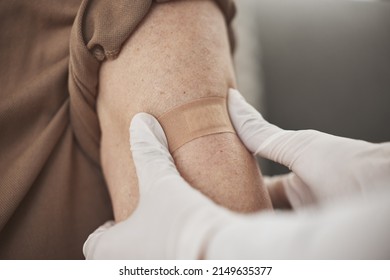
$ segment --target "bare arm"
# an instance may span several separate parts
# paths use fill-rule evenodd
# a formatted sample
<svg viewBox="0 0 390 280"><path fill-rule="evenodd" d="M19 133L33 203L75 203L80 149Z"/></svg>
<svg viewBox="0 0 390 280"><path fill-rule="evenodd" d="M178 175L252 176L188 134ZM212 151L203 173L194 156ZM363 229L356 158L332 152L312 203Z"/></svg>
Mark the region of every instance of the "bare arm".
<svg viewBox="0 0 390 280"><path fill-rule="evenodd" d="M138 185L129 147L128 128L132 117L138 112L148 112L157 117L172 108L198 98L210 96L225 96L229 87L234 87L235 83L224 17L214 2L209 0L200 1L177 1L170 3L155 5L152 10L133 35L125 44L117 60L105 62L101 68L98 103L98 112L102 131L101 154L103 170L108 184L114 208L115 217L117 221L127 218L135 208L138 198ZM253 158L248 152L235 134L221 133L198 138L176 150L173 156L179 170L187 181L218 203L236 211L247 212L271 207L269 196L263 187L261 175Z"/></svg>

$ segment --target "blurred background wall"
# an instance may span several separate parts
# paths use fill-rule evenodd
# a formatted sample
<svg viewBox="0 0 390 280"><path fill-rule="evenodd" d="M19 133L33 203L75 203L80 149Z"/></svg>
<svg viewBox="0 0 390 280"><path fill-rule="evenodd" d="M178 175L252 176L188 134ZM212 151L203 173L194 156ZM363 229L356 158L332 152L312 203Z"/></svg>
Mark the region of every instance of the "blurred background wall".
<svg viewBox="0 0 390 280"><path fill-rule="evenodd" d="M238 44L235 59L239 88L249 101L256 106L269 121L286 129L301 129L310 128L337 135L377 142L390 141L390 1L375 2L370 1L326 0L237 0L238 13L235 23ZM284 168L266 161L260 161L264 174L277 174L287 172Z"/></svg>

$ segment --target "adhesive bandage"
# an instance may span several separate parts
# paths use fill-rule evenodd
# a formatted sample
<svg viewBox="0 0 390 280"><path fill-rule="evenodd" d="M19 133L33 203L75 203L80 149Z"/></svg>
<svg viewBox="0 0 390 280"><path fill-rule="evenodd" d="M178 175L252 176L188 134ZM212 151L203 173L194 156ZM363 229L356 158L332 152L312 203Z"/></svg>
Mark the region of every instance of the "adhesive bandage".
<svg viewBox="0 0 390 280"><path fill-rule="evenodd" d="M206 98L202 98L174 108L160 116L158 119L166 135L170 152L172 153L180 147L194 139L204 136L214 134L227 132L230 133L236 133L230 121L227 109L226 98L220 97L208 97Z"/></svg>

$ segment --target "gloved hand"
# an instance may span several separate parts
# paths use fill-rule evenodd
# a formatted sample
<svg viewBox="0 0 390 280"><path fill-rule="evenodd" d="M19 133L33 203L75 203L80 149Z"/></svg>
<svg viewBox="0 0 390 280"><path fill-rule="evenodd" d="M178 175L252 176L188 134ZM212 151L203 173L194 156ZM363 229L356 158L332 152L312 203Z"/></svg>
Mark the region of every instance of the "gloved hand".
<svg viewBox="0 0 390 280"><path fill-rule="evenodd" d="M84 255L89 259L193 259L202 257L221 259L300 258L387 258L389 249L385 242L388 238L389 222L385 215L389 210L388 195L390 190L382 188L383 192L373 192L366 201L362 199L340 204L303 215L270 212L247 216L235 214L216 205L210 200L189 186L180 176L167 149L166 139L158 122L148 114L141 113L134 117L131 126L131 147L139 181L140 191L140 201L136 210L130 218L116 225L110 221L91 234L84 246ZM326 177L324 182L314 177L322 174L322 167L329 175L341 177L341 182L353 184L352 190L366 189L377 186L385 186L388 181L389 155L389 144L376 145L358 141L353 147L363 149L355 152L346 145L355 141L310 131L300 132L285 131L264 121L260 114L247 104L237 92L229 92L229 111L234 124L242 140L253 152L288 165L293 169L295 178L305 180L311 191L320 199L339 195L341 191L335 186L329 185L333 180ZM364 175L352 171L340 164L333 168L327 165L327 160L332 163L337 162L338 154L331 156L321 153L321 148L328 150L337 149L333 144L344 144L347 151L341 150L343 156L350 160L355 158L360 165L351 166L363 171L372 170ZM349 180L344 172L338 172L337 168L341 168L355 179ZM368 160L368 166L360 158L360 153ZM306 146L296 139L301 137ZM367 187L364 182L372 183ZM329 189L321 190L322 186ZM310 168L309 173L304 168ZM341 189L348 189L348 185Z"/></svg>
<svg viewBox="0 0 390 280"><path fill-rule="evenodd" d="M287 175L278 177L270 182L274 185L282 184L293 208L317 202L329 201L352 192L365 192L380 187L389 186L390 178L390 143L376 144L331 135L312 130L304 130L296 131L284 130L267 122L253 107L249 105L237 90L229 89L228 107L231 120L239 136L248 149L255 154L277 162L290 168L294 172Z"/></svg>
<svg viewBox="0 0 390 280"><path fill-rule="evenodd" d="M84 255L88 259L196 259L201 257L209 239L213 236L214 232L236 219L236 215L215 204L199 192L191 187L179 174L168 151L166 137L158 121L153 117L145 113L139 113L133 119L130 126L131 144L131 149L136 169L140 191L140 197L139 204L134 213L126 221L116 224L112 221L105 224L90 235L83 248Z"/></svg>

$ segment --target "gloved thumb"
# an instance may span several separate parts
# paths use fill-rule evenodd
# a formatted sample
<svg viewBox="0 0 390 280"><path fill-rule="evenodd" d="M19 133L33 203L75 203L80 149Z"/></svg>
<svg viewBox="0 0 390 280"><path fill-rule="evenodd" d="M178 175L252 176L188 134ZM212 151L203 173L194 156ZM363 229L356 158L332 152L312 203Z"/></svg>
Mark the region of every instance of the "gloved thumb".
<svg viewBox="0 0 390 280"><path fill-rule="evenodd" d="M152 116L146 113L138 113L132 119L130 127L130 145L133 158L139 183L141 196L160 180L167 177L176 176L180 177L171 155L168 150L167 146L168 146L166 137L162 128L156 119Z"/></svg>

